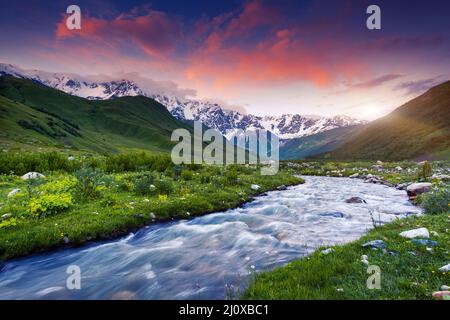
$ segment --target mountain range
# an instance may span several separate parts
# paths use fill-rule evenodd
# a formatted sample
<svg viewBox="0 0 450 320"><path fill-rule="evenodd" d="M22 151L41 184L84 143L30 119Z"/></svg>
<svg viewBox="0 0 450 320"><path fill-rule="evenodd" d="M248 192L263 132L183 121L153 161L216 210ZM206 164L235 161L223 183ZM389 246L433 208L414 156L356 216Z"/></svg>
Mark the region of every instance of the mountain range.
<svg viewBox="0 0 450 320"><path fill-rule="evenodd" d="M103 81L97 82L89 81L73 74L53 73L37 70L25 70L19 67L9 64L0 63L0 75L10 75L17 78L28 79L65 92L69 94L92 100L105 100L127 96L144 96L154 99L166 107L173 116L180 120L201 121L205 126L219 130L222 134L228 137L238 130L253 130L264 129L273 133L283 140L303 137L338 128L364 124L367 122L346 116L323 117L319 116L309 116L294 114L284 114L280 116L259 116L238 112L206 100L192 100L155 92L149 92L140 88L138 84L130 80L122 79L111 81Z"/></svg>
<svg viewBox="0 0 450 320"><path fill-rule="evenodd" d="M378 119L366 125L359 131L348 139L338 148L325 156L335 159L350 160L370 159L391 160L414 159L414 160L445 159L450 159L450 80L429 89L430 90L402 105L386 116Z"/></svg>

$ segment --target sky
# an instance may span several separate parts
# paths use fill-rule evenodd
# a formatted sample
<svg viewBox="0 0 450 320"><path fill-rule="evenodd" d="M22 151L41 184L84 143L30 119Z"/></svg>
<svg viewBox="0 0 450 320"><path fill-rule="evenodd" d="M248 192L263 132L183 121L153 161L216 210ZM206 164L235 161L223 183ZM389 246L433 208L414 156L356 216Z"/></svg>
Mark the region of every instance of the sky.
<svg viewBox="0 0 450 320"><path fill-rule="evenodd" d="M258 115L278 115L286 113L311 114L327 116L344 115L370 120L380 117L435 85L450 79L450 1L444 0L412 1L408 0L383 1L373 0L250 0L246 1L230 0L215 1L203 0L157 0L153 1L95 0L50 1L46 0L0 0L0 62L14 64L26 69L37 69L54 72L67 72L98 79L132 79L153 90L164 90L181 97L217 101L230 108ZM66 26L66 8L73 3L81 8L81 30L69 30ZM381 30L370 30L366 28L367 6L377 4L381 9Z"/></svg>

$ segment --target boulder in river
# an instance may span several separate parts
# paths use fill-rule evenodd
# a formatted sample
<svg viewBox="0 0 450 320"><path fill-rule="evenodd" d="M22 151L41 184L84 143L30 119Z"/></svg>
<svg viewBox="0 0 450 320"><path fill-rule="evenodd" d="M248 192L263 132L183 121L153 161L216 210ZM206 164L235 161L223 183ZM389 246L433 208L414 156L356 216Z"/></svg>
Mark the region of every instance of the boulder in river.
<svg viewBox="0 0 450 320"><path fill-rule="evenodd" d="M429 232L427 228L417 228L419 229L414 229L402 232L399 235L402 237L411 239L420 237L421 238L429 238Z"/></svg>
<svg viewBox="0 0 450 320"><path fill-rule="evenodd" d="M347 203L368 203L365 200L359 197L352 197L346 200L344 201Z"/></svg>
<svg viewBox="0 0 450 320"><path fill-rule="evenodd" d="M363 244L362 247L367 248L384 249L386 246L383 240L374 240Z"/></svg>
<svg viewBox="0 0 450 320"><path fill-rule="evenodd" d="M22 180L26 180L35 179L44 178L46 177L42 174L37 172L29 172L27 173L21 177Z"/></svg>
<svg viewBox="0 0 450 320"><path fill-rule="evenodd" d="M414 183L410 185L409 185L406 190L410 200L414 200L417 196L423 193L429 192L432 186L432 183Z"/></svg>

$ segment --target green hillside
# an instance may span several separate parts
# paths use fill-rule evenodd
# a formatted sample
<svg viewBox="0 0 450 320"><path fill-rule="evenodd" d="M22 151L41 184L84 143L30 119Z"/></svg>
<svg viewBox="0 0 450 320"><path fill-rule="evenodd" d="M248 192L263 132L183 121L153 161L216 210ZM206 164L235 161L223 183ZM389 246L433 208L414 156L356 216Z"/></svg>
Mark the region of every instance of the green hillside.
<svg viewBox="0 0 450 320"><path fill-rule="evenodd" d="M165 107L152 99L144 97L126 97L103 101L93 101L69 95L60 91L26 80L9 77L0 77L0 145L1 149L26 148L66 148L103 153L119 152L125 150L143 149L155 152L167 152L173 147L170 137L173 130L179 128L185 128L191 131L191 126L174 118Z"/></svg>
<svg viewBox="0 0 450 320"><path fill-rule="evenodd" d="M292 139L285 142L280 146L280 159L285 160L306 159L323 153L332 151L336 149L359 130L362 126L350 126L330 130L316 134L300 138Z"/></svg>
<svg viewBox="0 0 450 320"><path fill-rule="evenodd" d="M450 80L437 86L432 88L422 95L401 106L388 115L368 124L352 138L334 152L327 155L332 158L349 160L362 159L398 160L407 159L421 160L428 159L450 159Z"/></svg>

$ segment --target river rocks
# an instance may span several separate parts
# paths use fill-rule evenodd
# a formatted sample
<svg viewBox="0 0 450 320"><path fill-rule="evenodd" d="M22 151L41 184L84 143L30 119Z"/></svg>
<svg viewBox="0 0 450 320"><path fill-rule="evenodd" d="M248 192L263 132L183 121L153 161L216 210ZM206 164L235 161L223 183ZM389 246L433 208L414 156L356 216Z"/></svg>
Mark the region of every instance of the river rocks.
<svg viewBox="0 0 450 320"><path fill-rule="evenodd" d="M251 187L251 189L256 191L260 189L260 186L256 184L252 184Z"/></svg>
<svg viewBox="0 0 450 320"><path fill-rule="evenodd" d="M22 190L18 189L13 189L12 191L8 193L8 198L10 198L14 196L20 192Z"/></svg>
<svg viewBox="0 0 450 320"><path fill-rule="evenodd" d="M410 200L414 200L417 196L423 193L430 191L431 187L432 187L432 183L414 183L410 185L409 185L406 190Z"/></svg>
<svg viewBox="0 0 450 320"><path fill-rule="evenodd" d="M359 173L355 173L351 175L350 174L349 178L358 178L359 177Z"/></svg>
<svg viewBox="0 0 450 320"><path fill-rule="evenodd" d="M344 201L347 203L368 203L365 200L359 197L352 197L346 200Z"/></svg>
<svg viewBox="0 0 450 320"><path fill-rule="evenodd" d="M361 260L360 260L363 264L368 265L369 265L368 256L366 255L362 255L361 258Z"/></svg>
<svg viewBox="0 0 450 320"><path fill-rule="evenodd" d="M329 248L324 250L323 250L320 252L324 255L327 255L335 251L334 250L333 248Z"/></svg>
<svg viewBox="0 0 450 320"><path fill-rule="evenodd" d="M384 249L386 246L383 240L375 240L368 242L362 245L362 247L367 248Z"/></svg>
<svg viewBox="0 0 450 320"><path fill-rule="evenodd" d="M448 264L444 266L440 268L439 267L439 271L444 272L450 272L450 264Z"/></svg>
<svg viewBox="0 0 450 320"><path fill-rule="evenodd" d="M438 242L432 240L426 239L413 239L411 242L416 245L429 246L437 246L438 244Z"/></svg>
<svg viewBox="0 0 450 320"><path fill-rule="evenodd" d="M68 236L64 236L63 239L64 244L69 244L70 242L70 240Z"/></svg>
<svg viewBox="0 0 450 320"><path fill-rule="evenodd" d="M372 169L380 172L384 170L384 169L383 165L374 165L370 167L372 168Z"/></svg>
<svg viewBox="0 0 450 320"><path fill-rule="evenodd" d="M420 237L421 238L429 238L429 232L427 228L417 228L419 229L414 229L402 232L399 235L402 237L411 239Z"/></svg>
<svg viewBox="0 0 450 320"><path fill-rule="evenodd" d="M375 163L378 165L383 165L383 162L379 160Z"/></svg>
<svg viewBox="0 0 450 320"><path fill-rule="evenodd" d="M29 172L27 173L20 178L23 180L28 180L35 179L44 178L46 177L42 174L37 172Z"/></svg>
<svg viewBox="0 0 450 320"><path fill-rule="evenodd" d="M282 191L286 190L288 188L284 185L280 185L282 186L279 186L278 185L277 190Z"/></svg>
<svg viewBox="0 0 450 320"><path fill-rule="evenodd" d="M437 291L432 294L433 298L440 300L450 300L450 291Z"/></svg>
<svg viewBox="0 0 450 320"><path fill-rule="evenodd" d="M440 174L433 174L431 177L431 179L443 180L446 181L450 180L450 175Z"/></svg>

